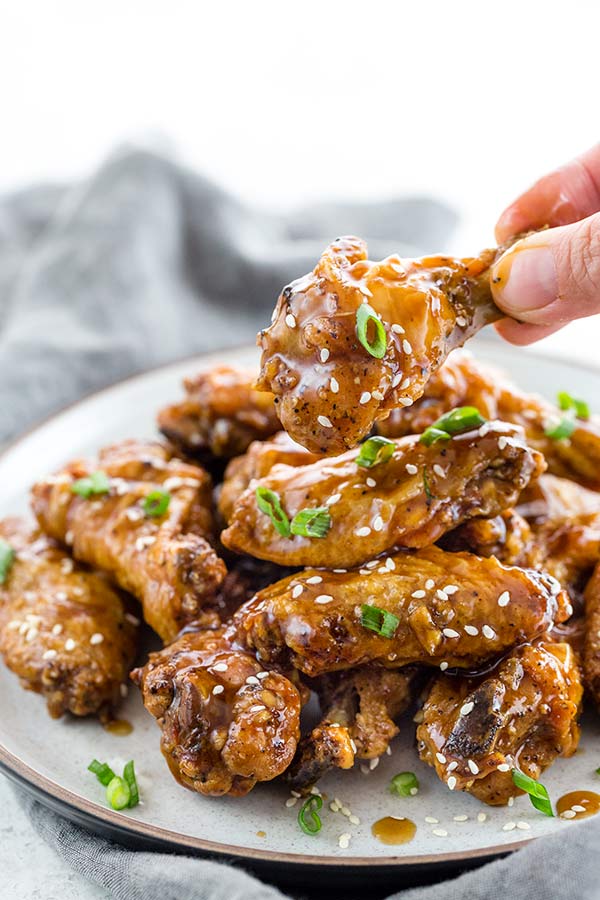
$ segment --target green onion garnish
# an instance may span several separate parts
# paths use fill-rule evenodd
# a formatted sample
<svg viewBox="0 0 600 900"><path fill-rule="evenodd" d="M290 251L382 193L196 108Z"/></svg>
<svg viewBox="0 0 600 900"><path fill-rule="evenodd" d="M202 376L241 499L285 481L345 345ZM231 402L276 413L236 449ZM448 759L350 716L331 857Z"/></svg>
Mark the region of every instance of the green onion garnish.
<svg viewBox="0 0 600 900"><path fill-rule="evenodd" d="M281 506L280 499L277 493L264 487L260 486L256 488L256 499L259 510L269 516L273 525L279 533L284 537L289 537L291 533L289 519Z"/></svg>
<svg viewBox="0 0 600 900"><path fill-rule="evenodd" d="M135 773L133 760L126 763L123 773L123 778L129 790L130 796L128 805L130 809L134 807L139 803L139 791Z"/></svg>
<svg viewBox="0 0 600 900"><path fill-rule="evenodd" d="M512 780L516 787L526 792L529 796L533 806L547 816L552 817L554 816L548 792L546 787L529 776L514 767L512 770Z"/></svg>
<svg viewBox="0 0 600 900"><path fill-rule="evenodd" d="M317 811L321 809L323 804L322 798L317 795L311 795L302 806L298 814L298 823L305 834L313 836L317 834L321 829L322 823ZM310 821L307 821L307 816L310 816Z"/></svg>
<svg viewBox="0 0 600 900"><path fill-rule="evenodd" d="M108 477L104 471L97 471L92 473L88 476L77 480L71 486L71 491L86 499L93 495L101 495L106 493L110 490L110 485Z"/></svg>
<svg viewBox="0 0 600 900"><path fill-rule="evenodd" d="M387 345L387 338L384 326L380 318L368 303L362 303L357 310L356 315L356 332L358 339L364 348L375 358L380 359L384 357ZM368 331L371 324L373 331L373 340L368 339Z"/></svg>
<svg viewBox="0 0 600 900"><path fill-rule="evenodd" d="M446 413L424 431L420 438L420 442L428 446L440 440L446 440L450 437L480 427L486 421L477 408L470 406L456 408Z"/></svg>
<svg viewBox="0 0 600 900"><path fill-rule="evenodd" d="M116 775L109 783L106 789L106 795L109 805L115 810L120 810L129 806L130 800L130 791L128 786L124 779Z"/></svg>
<svg viewBox="0 0 600 900"><path fill-rule="evenodd" d="M430 426L420 435L420 442L426 446L430 446L436 442L450 440L452 436L447 432L434 426Z"/></svg>
<svg viewBox="0 0 600 900"><path fill-rule="evenodd" d="M390 792L404 797L415 795L418 791L419 787L419 783L416 775L412 772L401 772L393 777L390 783Z"/></svg>
<svg viewBox="0 0 600 900"><path fill-rule="evenodd" d="M361 607L361 625L366 628L375 632L383 637L392 638L398 626L400 619L392 613L373 605L363 604Z"/></svg>
<svg viewBox="0 0 600 900"><path fill-rule="evenodd" d="M577 425L572 417L573 416L565 415L556 423L548 425L545 429L545 435L553 440L561 440L570 437Z"/></svg>
<svg viewBox="0 0 600 900"><path fill-rule="evenodd" d="M9 543L3 539L0 539L0 584L4 583L15 558L15 551Z"/></svg>
<svg viewBox="0 0 600 900"><path fill-rule="evenodd" d="M156 518L163 516L168 509L170 502L171 496L169 492L160 490L156 490L149 493L145 498L143 505L143 509L146 516Z"/></svg>
<svg viewBox="0 0 600 900"><path fill-rule="evenodd" d="M331 527L332 523L331 515L326 507L317 507L319 508L306 509L299 511L293 518L291 522L290 529L292 534L308 537L324 538L327 534Z"/></svg>
<svg viewBox="0 0 600 900"><path fill-rule="evenodd" d="M116 777L114 772L108 765L107 763L101 763L95 759L88 765L88 770L96 775L101 784L106 786Z"/></svg>
<svg viewBox="0 0 600 900"><path fill-rule="evenodd" d="M394 441L381 436L373 436L365 441L361 446L359 454L356 460L356 464L362 467L369 468L389 460L393 454L396 446Z"/></svg>
<svg viewBox="0 0 600 900"><path fill-rule="evenodd" d="M588 403L584 401L575 398L566 392L558 392L557 399L559 408L564 411L572 410L578 419L587 420L590 418L590 411Z"/></svg>

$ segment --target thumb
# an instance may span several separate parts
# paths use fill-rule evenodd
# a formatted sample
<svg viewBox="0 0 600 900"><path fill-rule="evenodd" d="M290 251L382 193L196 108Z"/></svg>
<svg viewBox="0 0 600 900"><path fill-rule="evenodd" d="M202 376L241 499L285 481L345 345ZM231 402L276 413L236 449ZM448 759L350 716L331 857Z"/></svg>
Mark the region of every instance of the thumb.
<svg viewBox="0 0 600 900"><path fill-rule="evenodd" d="M572 320L600 312L600 212L575 223L535 233L515 243L492 267L491 280L494 299L499 308L512 318L534 325L559 327Z"/></svg>

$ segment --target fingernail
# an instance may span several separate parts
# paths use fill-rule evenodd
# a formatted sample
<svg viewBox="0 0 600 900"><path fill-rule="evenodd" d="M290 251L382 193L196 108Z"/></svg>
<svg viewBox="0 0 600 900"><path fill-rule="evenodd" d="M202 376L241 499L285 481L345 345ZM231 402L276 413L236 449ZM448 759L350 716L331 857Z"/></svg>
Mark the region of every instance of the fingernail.
<svg viewBox="0 0 600 900"><path fill-rule="evenodd" d="M540 309L555 301L558 295L558 283L553 253L546 245L530 244L527 239L518 242L504 254L492 267L491 277L492 289L496 303L505 311L516 316L517 314Z"/></svg>

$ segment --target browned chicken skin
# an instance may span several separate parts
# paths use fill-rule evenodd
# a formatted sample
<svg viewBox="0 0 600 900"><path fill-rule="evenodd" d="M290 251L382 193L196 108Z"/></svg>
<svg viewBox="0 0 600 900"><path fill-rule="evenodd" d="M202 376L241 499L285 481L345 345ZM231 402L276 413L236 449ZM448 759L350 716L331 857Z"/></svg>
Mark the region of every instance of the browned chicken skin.
<svg viewBox="0 0 600 900"><path fill-rule="evenodd" d="M600 563L598 563L590 580L587 585L584 593L585 607L585 625L583 659L583 669L585 685L596 705L600 708Z"/></svg>
<svg viewBox="0 0 600 900"><path fill-rule="evenodd" d="M161 749L175 778L186 787L204 794L241 796L249 792L258 781L269 781L283 773L293 759L300 733L299 726L301 699L298 689L282 673L265 671L254 657L236 648L227 632L222 630L185 634L169 647L151 655L147 665L132 672L132 678L141 688L145 706L156 719L162 730Z"/></svg>
<svg viewBox="0 0 600 900"><path fill-rule="evenodd" d="M203 470L174 458L159 444L144 444L131 441L106 449L93 461L81 460L72 462L62 472L37 483L32 490L32 507L42 528L50 535L71 547L74 557L111 574L119 585L141 600L145 620L167 642L173 639L184 625L197 617L202 609L210 605L227 569L204 536L211 531L210 480ZM86 498L72 492L73 483L95 471L103 471L109 477L110 491ZM170 493L169 509L159 517L150 517L144 513L144 500L156 489Z"/></svg>
<svg viewBox="0 0 600 900"><path fill-rule="evenodd" d="M560 420L563 414L551 403L537 395L524 392L512 384L494 368L481 363L464 351L452 354L442 367L431 375L422 398L410 408L396 408L385 421L378 424L378 432L390 438L423 431L444 413L459 406L475 406L484 417L501 419L524 427L527 444L545 455L550 473L572 479L595 489L600 489L600 418L592 417L588 422L576 418L574 431L568 439L556 440L545 435L546 428Z"/></svg>
<svg viewBox="0 0 600 900"><path fill-rule="evenodd" d="M184 401L162 409L158 415L158 425L161 432L178 448L188 456L204 458L205 456L229 459L245 452L252 441L265 439L281 429L272 395L253 389L254 377L252 373L227 366L220 366L184 380L186 395Z"/></svg>
<svg viewBox="0 0 600 900"><path fill-rule="evenodd" d="M233 620L241 642L253 650L264 663L291 665L310 676L375 662L393 669L412 663L468 668L499 656L516 644L533 639L567 617L568 598L555 580L543 573L501 565L493 556L486 560L467 553L446 553L435 546L412 553L399 553L388 559L374 561L375 565L358 571L338 572L309 569L266 588L236 613ZM396 615L398 622L392 637L383 637L361 624L363 603Z"/></svg>
<svg viewBox="0 0 600 900"><path fill-rule="evenodd" d="M491 297L489 270L499 251L486 249L479 257L461 260L441 255L412 260L391 256L379 263L368 260L366 243L357 237L340 237L327 248L313 271L284 288L277 303L272 324L258 336L262 352L262 369L256 387L276 394L279 416L287 433L312 452L336 454L352 447L370 432L374 422L384 417L393 409L419 399L431 374L439 367L452 349L458 347L485 325L502 317ZM366 302L379 318L385 330L385 351L381 359L373 356L357 338L357 311ZM372 324L367 330L367 340L373 345L375 332Z"/></svg>
<svg viewBox="0 0 600 900"><path fill-rule="evenodd" d="M118 706L136 650L138 628L135 617L127 613L123 599L103 577L79 566L52 540L18 519L0 521L0 538L9 543L17 555L0 590L0 650L6 664L19 678L23 687L44 695L50 716L57 718L67 711L79 717L97 713L104 720Z"/></svg>
<svg viewBox="0 0 600 900"><path fill-rule="evenodd" d="M534 534L528 522L513 509L508 509L491 519L481 518L471 519L442 537L439 543L444 549L455 551L469 551L483 557L493 556L506 565L517 565L527 568L541 568L543 559L542 548L536 543Z"/></svg>
<svg viewBox="0 0 600 900"><path fill-rule="evenodd" d="M515 502L523 487L543 470L543 459L524 445L519 429L495 421L482 428L427 447L415 436L398 439L393 457L369 469L358 465L359 448L335 458L323 458L308 466L298 467L277 466L265 477L252 484L236 501L228 528L221 537L225 547L283 564L312 566L351 567L398 547L418 548L428 545L461 522L473 516L493 515ZM268 515L257 508L256 487L276 492L290 521L301 509L326 508L331 518L331 528L322 538L280 534Z"/></svg>
<svg viewBox="0 0 600 900"><path fill-rule="evenodd" d="M438 775L451 789L466 790L490 805L505 805L511 797L521 793L513 783L511 771L515 767L536 780L558 755L569 756L575 752L579 738L578 716L582 694L579 668L576 657L569 644L540 641L514 649L491 674L478 678L439 675L433 683L423 709L423 719L417 730L421 758L435 768Z"/></svg>

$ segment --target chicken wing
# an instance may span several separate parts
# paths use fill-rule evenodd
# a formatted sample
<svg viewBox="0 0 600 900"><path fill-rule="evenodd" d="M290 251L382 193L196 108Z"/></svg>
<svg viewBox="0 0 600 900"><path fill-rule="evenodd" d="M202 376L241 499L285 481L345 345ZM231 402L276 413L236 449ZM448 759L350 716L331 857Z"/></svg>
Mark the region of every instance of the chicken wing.
<svg viewBox="0 0 600 900"><path fill-rule="evenodd" d="M531 640L567 617L568 597L551 575L502 565L493 557L483 559L467 553L447 553L434 546L412 553L406 552L375 560L359 571L330 571L309 569L266 588L238 610L233 620L242 644L258 652L260 660L298 669L311 677L372 662L394 669L412 663L468 668L500 655L517 643ZM380 624L389 636L370 630Z"/></svg>
<svg viewBox="0 0 600 900"><path fill-rule="evenodd" d="M591 417L588 421L578 418L573 419L574 429L567 440L552 438L545 432L553 430L564 414L556 406L539 396L522 392L493 367L482 364L466 352L456 352L430 378L422 398L412 406L393 410L388 418L378 424L378 432L385 436L397 437L422 431L450 409L464 405L475 406L484 417L497 418L522 426L528 443L546 457L550 473L569 478L595 489L600 489L600 417Z"/></svg>
<svg viewBox="0 0 600 900"><path fill-rule="evenodd" d="M440 255L412 260L391 256L380 262L368 261L366 243L357 237L342 237L333 242L325 251L313 271L288 285L279 296L271 326L259 333L258 341L262 349L262 369L256 387L274 393L278 403L278 414L287 433L314 453L336 454L352 447L370 432L374 422L386 416L394 407L408 405L420 397L428 380L453 348L458 347L485 325L502 317L492 300L489 269L500 251L487 249L478 257L461 260Z"/></svg>
<svg viewBox="0 0 600 900"><path fill-rule="evenodd" d="M254 374L226 366L220 366L184 380L186 396L182 402L163 408L158 415L158 425L161 432L179 449L187 456L203 459L213 457L229 459L245 452L252 441L265 439L281 429L281 425L277 416L273 395L253 389Z"/></svg>
<svg viewBox="0 0 600 900"><path fill-rule="evenodd" d="M504 423L490 422L479 429L427 446L415 436L398 439L392 457L370 468L356 464L361 452L358 448L335 458L324 458L310 465L296 468L278 466L243 493L235 503L229 526L221 535L222 543L230 549L289 565L351 567L397 547L419 548L431 543L466 519L475 516L492 516L514 503L528 480L543 471L543 458L524 444L520 430ZM283 530L258 505L257 490L275 492L294 531L294 517L303 510L320 509L331 526L323 537L312 537Z"/></svg>
<svg viewBox="0 0 600 900"><path fill-rule="evenodd" d="M526 568L541 568L544 557L541 546L536 541L531 527L527 521L513 509L508 509L491 519L481 518L471 519L442 537L439 543L444 549L454 551L468 551L484 557L494 556L505 565L516 565Z"/></svg>
<svg viewBox="0 0 600 900"><path fill-rule="evenodd" d="M162 731L161 748L173 775L185 787L203 794L241 796L249 792L258 781L268 781L283 773L293 758L299 737L300 693L290 680L280 673L265 671L256 659L233 646L227 633L221 630L185 634L172 645L152 654L145 667L134 670L131 677L141 688L145 706L157 720Z"/></svg>
<svg viewBox="0 0 600 900"><path fill-rule="evenodd" d="M393 670L370 666L360 668L324 675L314 683L314 687L318 694L323 715L322 721L299 743L296 756L286 776L294 788L304 793L333 767L349 769L356 759L373 759L383 754L399 731L397 720L407 709L413 700L417 686L422 680L418 667L409 667Z"/></svg>
<svg viewBox="0 0 600 900"><path fill-rule="evenodd" d="M583 662L583 667L585 686L596 704L600 710L600 563L598 563L591 578L588 583L584 592L585 606L585 624Z"/></svg>
<svg viewBox="0 0 600 900"><path fill-rule="evenodd" d="M203 607L211 603L226 571L224 564L204 537L211 528L210 479L203 470L174 458L160 444L140 444L132 441L103 450L96 461L79 460L71 463L60 473L37 483L32 490L32 506L39 523L46 533L71 547L74 557L111 574L119 585L141 600L145 620L167 642L172 640L186 623L196 618ZM86 497L76 492L81 484L89 484L90 477L97 480L99 488ZM166 508L152 507L153 500L162 496Z"/></svg>
<svg viewBox="0 0 600 900"><path fill-rule="evenodd" d="M580 672L576 657L569 644L541 640L516 648L491 674L477 678L456 677L449 675L438 676L432 686L423 709L423 719L417 730L420 757L433 767L449 788L468 791L489 805L505 805L511 797L521 793L513 783L511 771L515 767L534 779L559 756L570 756L575 752L579 738L578 718L582 695Z"/></svg>
<svg viewBox="0 0 600 900"><path fill-rule="evenodd" d="M15 553L14 560L0 589L0 650L6 664L19 678L23 687L44 695L50 715L56 718L67 712L80 716L95 714L106 720L120 702L122 685L126 683L137 645L137 619L129 613L122 598L102 576L80 567L52 540L18 519L0 521L0 537Z"/></svg>

